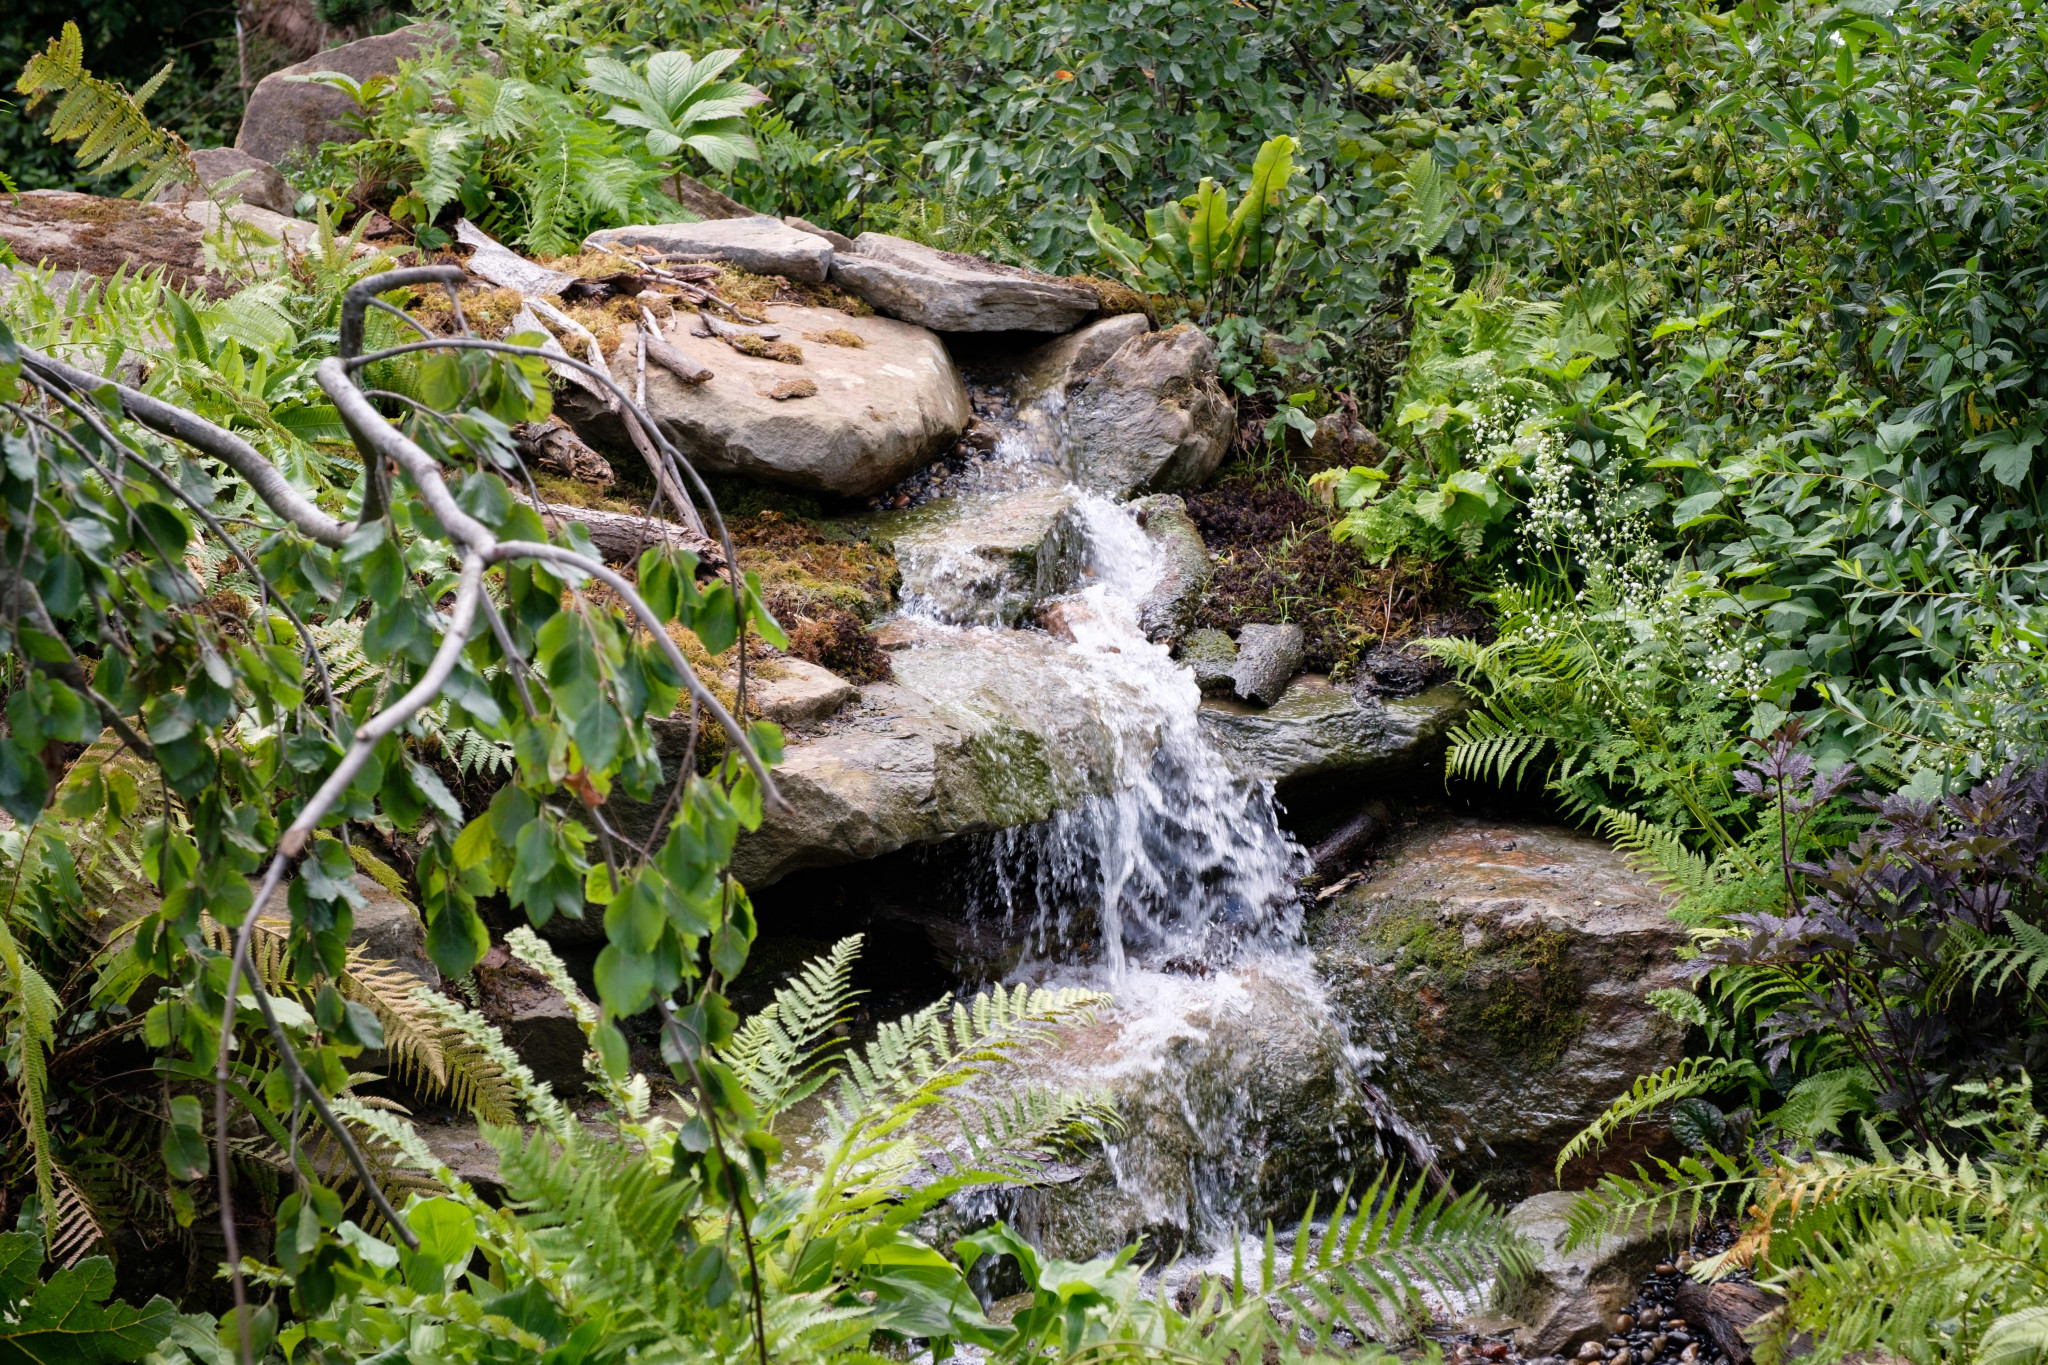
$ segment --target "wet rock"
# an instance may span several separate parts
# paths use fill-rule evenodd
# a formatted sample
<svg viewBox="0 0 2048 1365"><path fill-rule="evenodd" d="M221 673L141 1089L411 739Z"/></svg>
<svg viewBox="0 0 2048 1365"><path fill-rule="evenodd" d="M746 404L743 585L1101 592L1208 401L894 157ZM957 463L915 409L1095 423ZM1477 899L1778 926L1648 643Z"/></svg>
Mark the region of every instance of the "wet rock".
<svg viewBox="0 0 2048 1365"><path fill-rule="evenodd" d="M1200 533L1179 496L1159 493L1130 503L1160 558L1162 567L1158 581L1139 604L1139 625L1153 643L1172 643L1187 630L1210 578L1211 564Z"/></svg>
<svg viewBox="0 0 2048 1365"><path fill-rule="evenodd" d="M1163 491L1199 486L1213 474L1236 433L1235 407L1217 379L1215 344L1200 330L1183 323L1165 331L1146 333L1127 341L1070 391L1062 421L1062 455L1076 483L1123 498L1144 490Z"/></svg>
<svg viewBox="0 0 2048 1365"><path fill-rule="evenodd" d="M902 600L920 610L957 624L1019 624L1039 601L1068 591L1080 580L1082 537L1074 518L1074 497L1063 489L1039 488L1012 493L972 495L917 509L905 515L879 518L874 525L877 540L889 544L902 575Z"/></svg>
<svg viewBox="0 0 2048 1365"><path fill-rule="evenodd" d="M802 231L766 215L755 214L748 217L712 219L695 223L638 224L600 230L585 239L586 250L630 246L651 248L675 259L724 261L757 275L779 275L801 283L823 283L835 255L831 244L814 233Z"/></svg>
<svg viewBox="0 0 2048 1365"><path fill-rule="evenodd" d="M1237 655L1237 645L1225 632L1212 628L1202 628L1190 632L1182 639L1175 656L1193 669L1198 688L1206 695L1229 694L1234 688L1234 673Z"/></svg>
<svg viewBox="0 0 2048 1365"><path fill-rule="evenodd" d="M1117 780L1119 740L1081 687L1067 684L1085 668L1064 643L1036 631L964 632L911 618L898 618L882 631L895 679L865 686L859 705L846 708L824 734L789 746L774 778L790 809L770 812L757 832L741 835L731 867L750 888L768 885L797 870L865 861L907 846L1039 821L1088 795L1110 790ZM615 797L606 808L616 827L635 840L647 835L655 809ZM673 771L687 741L683 721L655 721L663 762ZM553 920L546 933L567 940L602 936L593 916L584 922Z"/></svg>
<svg viewBox="0 0 2048 1365"><path fill-rule="evenodd" d="M782 221L787 225L799 231L817 236L828 242L836 252L852 251L854 247L853 241L845 235L830 229L819 226L797 216L785 216Z"/></svg>
<svg viewBox="0 0 2048 1365"><path fill-rule="evenodd" d="M265 76L249 96L234 148L277 166L294 154L328 143L354 143L363 135L345 121L357 108L345 93L328 85L294 79L322 72L339 72L360 83L375 75L397 73L399 61L417 58L422 50L445 39L449 32L439 24L416 24L387 33L344 44Z"/></svg>
<svg viewBox="0 0 2048 1365"><path fill-rule="evenodd" d="M862 348L804 343L801 368L740 353L716 338L697 337L690 322L678 321L664 327L663 338L689 361L714 373L703 383L684 384L665 370L649 367L646 407L671 441L701 469L741 475L808 491L865 497L889 487L952 443L971 419L965 389L943 344L929 332L885 317L854 318L830 309L770 304L769 315L786 337L843 328L863 338ZM618 416L579 390L569 390L559 404L585 440L622 458L637 460ZM634 389L635 348L631 326L610 362L614 376L629 393ZM790 378L809 379L819 392L811 401L780 402L765 391Z"/></svg>
<svg viewBox="0 0 2048 1365"><path fill-rule="evenodd" d="M1258 709L1229 697L1210 696L1199 714L1206 735L1238 777L1273 782L1298 793L1313 788L1320 794L1336 794L1401 771L1425 769L1441 756L1447 731L1468 706L1458 690L1445 687L1406 701L1361 705L1352 694L1315 674L1297 678L1272 707Z"/></svg>
<svg viewBox="0 0 2048 1365"><path fill-rule="evenodd" d="M1034 612L1034 620L1039 627L1054 637L1068 643L1076 643L1081 637L1079 632L1086 623L1094 619L1094 614L1086 596L1075 595L1052 598L1039 603Z"/></svg>
<svg viewBox="0 0 2048 1365"><path fill-rule="evenodd" d="M1233 672L1234 692L1240 698L1270 707L1280 700L1289 682L1301 668L1305 652L1303 630L1294 624L1254 625L1243 626L1239 631L1237 660Z"/></svg>
<svg viewBox="0 0 2048 1365"><path fill-rule="evenodd" d="M1683 1220L1670 1216L1657 1221L1641 1220L1620 1232L1566 1253L1569 1213L1579 1195L1556 1190L1530 1197L1508 1211L1507 1222L1517 1233L1535 1244L1539 1256L1533 1270L1518 1280L1503 1282L1497 1289L1496 1305L1520 1323L1516 1342L1526 1354L1575 1354L1582 1360L1606 1358L1607 1352L1601 1343L1617 1310L1634 1299L1642 1277L1684 1239Z"/></svg>
<svg viewBox="0 0 2048 1365"><path fill-rule="evenodd" d="M888 315L935 330L950 332L1024 331L1029 332L1067 332L1095 312L1100 304L1094 289L1059 278L966 255L943 251L885 234L867 231L854 240L854 250L831 256L831 281Z"/></svg>
<svg viewBox="0 0 2048 1365"><path fill-rule="evenodd" d="M1034 349L995 370L1019 406L1045 399L1064 400L1066 392L1100 369L1120 348L1151 330L1144 314L1122 314L1100 319Z"/></svg>
<svg viewBox="0 0 2048 1365"><path fill-rule="evenodd" d="M410 903L367 875L358 874L351 880L365 902L355 910L349 945L360 947L370 958L391 963L429 988L438 989L442 978L427 952L424 925L418 913Z"/></svg>
<svg viewBox="0 0 2048 1365"><path fill-rule="evenodd" d="M296 197L276 167L267 161L235 148L207 148L194 151L192 157L203 182L218 197L239 196L243 203L286 216L293 216ZM180 205L190 199L207 197L194 188L182 185L171 185L160 192L153 202ZM222 184L234 176L242 177L230 186Z"/></svg>
<svg viewBox="0 0 2048 1365"><path fill-rule="evenodd" d="M1356 666L1355 691L1363 698L1396 698L1412 696L1444 681L1452 675L1448 667L1422 647L1419 641L1397 646L1380 645L1366 652Z"/></svg>
<svg viewBox="0 0 2048 1365"><path fill-rule="evenodd" d="M1344 1041L1326 1011L1304 1005L1321 990L1305 960L1279 957L1201 976L1135 971L1118 984L1118 1005L1091 1025L1071 1031L1048 1057L1027 1065L1033 1077L1071 1091L1105 1091L1122 1116L1123 1129L1061 1180L1004 1194L1002 1215L1051 1255L1080 1260L1141 1240L1151 1255L1173 1256L1195 1241L1215 1245L1243 1227L1297 1217L1312 1193L1328 1194L1331 1180L1376 1160L1369 1120L1344 1055Z"/></svg>
<svg viewBox="0 0 2048 1365"><path fill-rule="evenodd" d="M828 670L805 660L790 657L775 660L772 664L775 674L750 681L749 705L763 717L782 725L815 723L829 718L859 694L855 687Z"/></svg>
<svg viewBox="0 0 2048 1365"><path fill-rule="evenodd" d="M481 1014L501 1031L506 1042L534 1074L562 1096L573 1096L586 1088L589 1080L583 1060L590 1047L570 1005L540 972L513 956L502 943L487 952L474 971ZM595 936L602 938L601 923Z"/></svg>
<svg viewBox="0 0 2048 1365"><path fill-rule="evenodd" d="M447 1166L455 1177L467 1183L480 1195L495 1202L503 1199L504 1192L498 1151L482 1135L478 1124L469 1120L448 1123L418 1122L414 1126L434 1156Z"/></svg>
<svg viewBox="0 0 2048 1365"><path fill-rule="evenodd" d="M1591 836L1543 825L1457 817L1423 823L1397 838L1372 879L1343 893L1310 921L1309 936L1335 993L1361 1027L1358 1041L1384 1055L1374 1079L1465 1188L1480 1185L1508 1200L1551 1185L1558 1150L1640 1076L1674 1065L1683 1055L1683 1028L1645 1002L1649 990L1681 984L1676 953L1686 937L1666 913L1664 898L1609 845ZM1636 1160L1664 1129L1647 1121L1607 1151L1604 1169ZM1582 1182L1594 1172L1581 1165L1570 1178Z"/></svg>

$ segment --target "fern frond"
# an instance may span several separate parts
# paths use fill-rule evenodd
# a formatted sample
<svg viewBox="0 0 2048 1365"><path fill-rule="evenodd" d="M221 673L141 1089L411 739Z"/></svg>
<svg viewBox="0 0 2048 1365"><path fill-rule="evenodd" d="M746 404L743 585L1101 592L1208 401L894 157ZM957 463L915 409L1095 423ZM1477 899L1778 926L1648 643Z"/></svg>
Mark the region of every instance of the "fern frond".
<svg viewBox="0 0 2048 1365"><path fill-rule="evenodd" d="M48 133L53 141L78 141L74 155L81 166L103 175L133 168L138 171L136 182L125 192L128 197L147 197L172 182L197 187L202 181L185 142L175 133L154 127L141 107L169 73L169 64L139 92L132 95L117 83L92 76L83 66L82 39L75 23L69 22L44 52L32 55L15 86L30 97L27 107L32 111L48 94L63 94L49 120Z"/></svg>
<svg viewBox="0 0 2048 1365"><path fill-rule="evenodd" d="M841 939L825 956L815 959L776 992L770 1003L745 1021L722 1051L721 1058L731 1066L758 1106L766 1124L822 1086L843 1043L834 1033L850 1018L858 993L851 985L852 970L863 938L856 935Z"/></svg>
<svg viewBox="0 0 2048 1365"><path fill-rule="evenodd" d="M1716 1057L1690 1057L1661 1072L1639 1077L1632 1087L1562 1148L1556 1161L1555 1172L1560 1179L1566 1166L1577 1157L1600 1150L1618 1128L1672 1101L1699 1094L1733 1078L1761 1079L1752 1062Z"/></svg>
<svg viewBox="0 0 2048 1365"><path fill-rule="evenodd" d="M1710 888L1714 875L1708 858L1687 848L1679 831L1648 820L1633 812L1604 806L1598 811L1600 830L1627 855L1631 865L1648 876L1654 886L1680 894L1698 894Z"/></svg>

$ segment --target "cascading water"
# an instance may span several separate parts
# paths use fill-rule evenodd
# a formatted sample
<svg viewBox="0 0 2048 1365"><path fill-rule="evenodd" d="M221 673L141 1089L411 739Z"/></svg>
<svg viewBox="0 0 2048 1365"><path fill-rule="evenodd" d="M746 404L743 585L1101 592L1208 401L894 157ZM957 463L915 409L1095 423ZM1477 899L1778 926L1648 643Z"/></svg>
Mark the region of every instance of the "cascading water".
<svg viewBox="0 0 2048 1365"><path fill-rule="evenodd" d="M1042 685L1074 689L1112 752L1084 756L1092 769L1111 768L1108 794L1085 796L1046 820L988 837L965 886L966 913L1024 938L1027 950L1014 978L1095 988L1111 995L1113 1007L1048 1069L1047 1081L1109 1093L1127 1124L1105 1142L1101 1165L1070 1186L1013 1193L1003 1213L1058 1254L1093 1254L1140 1234L1162 1250L1222 1245L1250 1222L1297 1213L1303 1182L1322 1186L1400 1126L1366 1078L1371 1059L1352 1046L1300 939L1302 851L1281 829L1271 792L1234 776L1203 735L1194 676L1140 629L1140 606L1162 576L1162 554L1130 508L1084 490L1065 490L1079 586L1055 600L1069 667L1049 672ZM921 592L907 593L906 611L949 629L1006 634L990 622L987 562L965 555L920 565ZM1046 452L1058 424L1028 411L975 481L986 491L1043 489L1058 477Z"/></svg>
<svg viewBox="0 0 2048 1365"><path fill-rule="evenodd" d="M1301 850L1281 832L1269 794L1232 776L1202 735L1197 719L1200 696L1190 672L1145 637L1138 624L1138 606L1160 572L1159 552L1128 511L1099 495L1077 493L1073 516L1081 531L1087 587L1067 599L1062 615L1075 657L1085 665L1073 676L1115 742L1116 787L1038 824L1006 831L993 841L986 882L992 904L975 909L1024 919L1041 957L1055 958L1082 933L1097 940L1110 979L1125 977L1132 964L1192 960L1216 966L1244 943L1291 944L1300 926L1293 883L1301 871ZM1093 914L1094 925L1076 925L1075 914Z"/></svg>

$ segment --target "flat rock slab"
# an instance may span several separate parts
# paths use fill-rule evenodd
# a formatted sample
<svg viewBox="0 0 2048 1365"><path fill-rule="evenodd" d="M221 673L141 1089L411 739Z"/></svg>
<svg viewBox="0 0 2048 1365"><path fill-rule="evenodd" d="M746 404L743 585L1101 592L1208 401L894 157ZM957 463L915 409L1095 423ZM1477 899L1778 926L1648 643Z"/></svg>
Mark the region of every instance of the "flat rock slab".
<svg viewBox="0 0 2048 1365"><path fill-rule="evenodd" d="M814 724L835 714L858 695L858 690L851 684L823 667L798 658L782 658L772 661L775 677L762 676L750 693L750 704L762 717L782 725Z"/></svg>
<svg viewBox="0 0 2048 1365"><path fill-rule="evenodd" d="M360 82L374 75L395 73L401 60L416 59L423 50L449 37L448 29L436 24L418 24L335 47L264 77L249 96L234 148L277 166L290 156L328 142L355 143L362 135L344 121L357 107L344 92L327 85L292 79L321 72L338 72Z"/></svg>
<svg viewBox="0 0 2048 1365"><path fill-rule="evenodd" d="M876 537L890 545L902 575L902 599L914 609L957 624L1016 625L1042 600L1070 590L1080 578L1082 536L1073 516L1074 496L1065 489L1039 488L938 500L909 512L885 514L876 521Z"/></svg>
<svg viewBox="0 0 2048 1365"><path fill-rule="evenodd" d="M204 237L220 226L221 211L205 199L181 204L150 204L63 191L35 190L0 198L0 237L23 264L105 277L124 271L131 275L158 269L167 283L183 288L197 286L219 295L227 284L207 271ZM232 222L249 225L270 242L251 237L248 247L258 264L273 258L280 240L304 250L317 230L312 224L242 204L228 211Z"/></svg>
<svg viewBox="0 0 2048 1365"><path fill-rule="evenodd" d="M1342 893L1309 920L1309 939L1334 994L1360 1026L1359 1042L1384 1056L1374 1080L1466 1188L1478 1185L1504 1200L1552 1188L1555 1158L1564 1145L1641 1075L1663 1070L1684 1056L1684 1028L1646 1003L1647 992L1683 983L1676 955L1686 935L1667 913L1665 899L1606 842L1557 826L1456 817L1429 821L1396 836L1369 880ZM1648 1121L1606 1151L1602 1163L1584 1162L1567 1173L1571 1183L1586 1183L1602 1169L1627 1169L1664 1130Z"/></svg>
<svg viewBox="0 0 2048 1365"><path fill-rule="evenodd" d="M1064 333L1071 330L1098 310L1101 303L1093 287L972 256L943 251L886 234L867 232L855 239L853 252L839 252L831 258L831 281L889 315L941 332L1019 331Z"/></svg>
<svg viewBox="0 0 2048 1365"><path fill-rule="evenodd" d="M801 348L804 363L795 365L742 354L719 339L695 336L695 314L670 321L662 336L689 360L712 371L711 380L690 386L650 363L647 382L647 409L678 449L705 471L735 473L789 487L850 497L878 493L945 449L972 420L966 390L943 344L928 331L885 317L854 318L833 310L771 304L766 311L785 341ZM587 441L624 454L632 449L617 416L578 397L564 409ZM610 363L614 376L628 393L634 390L634 329L629 325ZM799 378L816 385L815 396L779 399L771 396L779 386ZM858 348L806 340L806 333L852 332L865 343Z"/></svg>
<svg viewBox="0 0 2048 1365"><path fill-rule="evenodd" d="M1437 689L1406 701L1361 705L1348 689L1333 686L1321 674L1299 676L1272 707L1258 708L1224 696L1207 696L1198 715L1205 734L1237 777L1289 786L1352 787L1367 779L1425 767L1441 754L1446 731L1468 706L1464 695L1455 688Z"/></svg>
<svg viewBox="0 0 2048 1365"><path fill-rule="evenodd" d="M711 219L702 222L622 226L592 233L584 242L586 249L629 247L651 248L671 258L726 262L756 275L779 275L793 281L816 284L825 282L834 258L832 244L820 236L791 227L777 219L762 214L743 217Z"/></svg>

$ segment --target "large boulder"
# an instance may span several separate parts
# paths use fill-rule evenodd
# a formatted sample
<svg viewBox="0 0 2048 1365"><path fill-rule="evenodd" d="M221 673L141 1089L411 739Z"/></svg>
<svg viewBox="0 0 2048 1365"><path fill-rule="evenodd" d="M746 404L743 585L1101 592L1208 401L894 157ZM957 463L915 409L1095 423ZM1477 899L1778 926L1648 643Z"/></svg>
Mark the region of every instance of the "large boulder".
<svg viewBox="0 0 2048 1365"><path fill-rule="evenodd" d="M243 203L286 216L293 216L296 197L276 167L269 162L234 148L205 148L192 152L193 161L207 190L222 197L238 196ZM160 191L154 202L179 203L208 196L184 184L173 184Z"/></svg>
<svg viewBox="0 0 2048 1365"><path fill-rule="evenodd" d="M357 874L352 880L364 903L355 909L349 945L361 948L370 958L390 963L428 988L438 989L441 978L427 951L424 925L417 910L408 900L367 875Z"/></svg>
<svg viewBox="0 0 2048 1365"><path fill-rule="evenodd" d="M902 575L901 594L906 608L957 624L1016 625L1042 600L1070 590L1080 578L1082 542L1074 517L1072 493L1064 489L1036 488L1005 494L983 494L933 503L911 511L884 515L877 523L877 538L890 546Z"/></svg>
<svg viewBox="0 0 2048 1365"><path fill-rule="evenodd" d="M905 847L1040 821L1090 795L1110 791L1120 779L1120 751L1135 747L1102 720L1100 696L1090 694L1080 661L1059 641L1038 631L960 630L910 617L889 626L893 681L865 685L861 697L812 736L790 744L774 778L789 808L768 813L759 831L741 836L731 868L750 887L766 886L798 870L866 861ZM646 837L659 802L642 805L615 797L606 808L613 824L632 840ZM655 721L660 753L672 772L688 739L683 721ZM602 934L594 914L581 922L552 920L550 930L569 938ZM1128 761L1148 762L1150 752L1134 752Z"/></svg>
<svg viewBox="0 0 2048 1365"><path fill-rule="evenodd" d="M249 96L234 148L275 166L298 154L328 142L353 143L362 135L343 121L357 108L346 93L324 84L296 78L334 71L361 83L373 76L396 74L400 61L417 59L423 51L451 36L443 26L427 22L338 46L264 77Z"/></svg>
<svg viewBox="0 0 2048 1365"><path fill-rule="evenodd" d="M816 284L825 281L835 253L829 241L763 214L744 217L707 219L701 222L621 226L592 233L583 243L588 250L625 247L651 248L671 259L721 261L758 275L778 275L793 281Z"/></svg>
<svg viewBox="0 0 2048 1365"><path fill-rule="evenodd" d="M1205 735L1235 775L1243 779L1273 782L1295 797L1312 788L1321 794L1361 789L1367 782L1426 768L1441 755L1448 729L1466 710L1465 694L1454 688L1439 688L1407 700L1361 703L1350 691L1330 684L1324 676L1311 674L1296 678L1272 707L1259 708L1223 695L1206 696L1199 717Z"/></svg>
<svg viewBox="0 0 2048 1365"><path fill-rule="evenodd" d="M669 345L714 376L701 384L685 384L664 369L649 365L646 408L678 449L702 470L738 474L799 489L848 496L867 496L887 488L949 446L972 420L966 391L944 345L928 331L890 318L849 316L834 310L788 305L767 305L782 342L799 347L801 365L743 354L722 340L697 336L697 318L678 316L662 332ZM632 450L619 417L578 391L567 392L562 408L587 441L623 454ZM625 391L634 391L635 331L629 324L610 364ZM806 339L808 335L858 336L858 347Z"/></svg>
<svg viewBox="0 0 2048 1365"><path fill-rule="evenodd" d="M831 259L831 281L884 313L940 332L1026 331L1066 333L1099 309L1099 298L1092 287L1033 271L933 248L882 233L866 232L855 239L853 253L837 252Z"/></svg>
<svg viewBox="0 0 2048 1365"><path fill-rule="evenodd" d="M1063 402L1067 391L1100 369L1122 346L1152 330L1144 313L1104 317L1009 360L998 360L989 368L1007 386L1013 402L1020 406L1052 398Z"/></svg>
<svg viewBox="0 0 2048 1365"><path fill-rule="evenodd" d="M1142 490L1168 491L1202 484L1214 473L1236 434L1235 407L1218 380L1214 342L1196 327L1184 323L1165 331L1143 333L1129 340L1069 390L1063 422L1063 455L1076 484L1125 497Z"/></svg>
<svg viewBox="0 0 2048 1365"><path fill-rule="evenodd" d="M1399 1112L1462 1180L1509 1200L1554 1187L1554 1161L1565 1144L1641 1075L1671 1067L1684 1056L1684 1028L1646 1002L1649 991L1682 984L1676 952L1686 940L1660 895L1610 844L1583 834L1539 824L1454 817L1423 822L1395 840L1370 880L1338 895L1310 920L1309 936L1333 993L1359 1027L1356 1041L1382 1057L1375 1077ZM1645 1123L1607 1159L1626 1162L1661 1135L1657 1125Z"/></svg>

